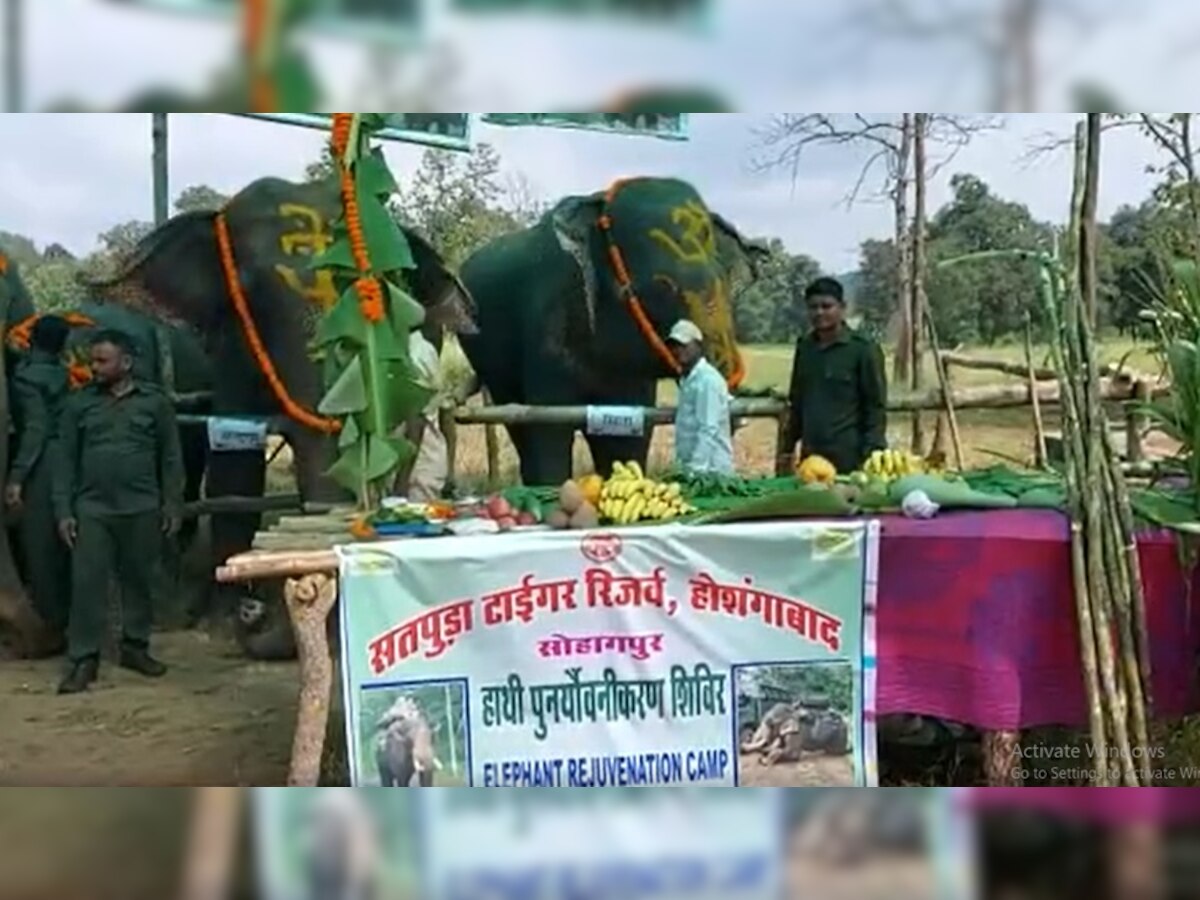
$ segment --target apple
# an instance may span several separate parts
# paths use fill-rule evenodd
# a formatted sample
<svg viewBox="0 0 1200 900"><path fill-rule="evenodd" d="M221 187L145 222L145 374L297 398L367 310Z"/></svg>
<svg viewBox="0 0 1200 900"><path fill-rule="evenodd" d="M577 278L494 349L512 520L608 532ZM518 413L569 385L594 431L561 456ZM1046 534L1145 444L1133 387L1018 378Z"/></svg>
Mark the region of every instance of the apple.
<svg viewBox="0 0 1200 900"><path fill-rule="evenodd" d="M511 506L503 496L497 495L490 498L487 502L486 507L487 515L494 520L498 521L505 518L511 518L515 515Z"/></svg>
<svg viewBox="0 0 1200 900"><path fill-rule="evenodd" d="M496 520L501 532L508 531L516 527L516 520L510 516L504 516Z"/></svg>

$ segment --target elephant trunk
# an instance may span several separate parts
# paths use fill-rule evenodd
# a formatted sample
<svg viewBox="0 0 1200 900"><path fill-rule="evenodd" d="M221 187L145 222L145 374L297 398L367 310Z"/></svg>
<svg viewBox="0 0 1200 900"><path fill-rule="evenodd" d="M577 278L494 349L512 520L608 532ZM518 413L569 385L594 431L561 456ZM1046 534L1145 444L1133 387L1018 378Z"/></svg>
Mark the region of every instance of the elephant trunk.
<svg viewBox="0 0 1200 900"><path fill-rule="evenodd" d="M741 749L743 753L749 754L761 751L770 745L775 739L774 731L768 723L764 722L759 727L749 742L743 745Z"/></svg>

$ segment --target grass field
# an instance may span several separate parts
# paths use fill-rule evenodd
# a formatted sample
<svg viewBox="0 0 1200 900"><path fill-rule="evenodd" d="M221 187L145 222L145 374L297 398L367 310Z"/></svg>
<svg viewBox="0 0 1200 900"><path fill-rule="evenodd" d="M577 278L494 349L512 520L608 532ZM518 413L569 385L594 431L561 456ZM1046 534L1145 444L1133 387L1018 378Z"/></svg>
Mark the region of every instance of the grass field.
<svg viewBox="0 0 1200 900"><path fill-rule="evenodd" d="M1032 411L1027 408L993 410L968 410L957 413L968 467L995 463L999 459L995 454L1018 459L1032 459L1033 449ZM768 474L773 469L777 426L773 420L750 419L735 437L736 466L742 474ZM755 345L743 348L748 370L747 387L787 390L794 348L781 345ZM457 456L458 482L463 485L479 484L486 479L486 444L483 426L461 426ZM1157 364L1149 348L1126 341L1106 341L1101 348L1101 363L1125 363L1126 367L1139 372L1157 372ZM665 426L657 428L650 452L650 470L661 470L669 465L673 449L673 428ZM995 372L955 369L952 375L956 388L1001 383L1017 383L1017 379ZM442 363L450 385L464 385L469 375L469 365L453 342L446 347ZM1024 347L1013 345L961 350L977 357L1024 364ZM502 427L499 432L502 483L509 484L517 480L517 457ZM893 414L889 423L889 443L895 446L908 446L910 415ZM585 441L577 437L575 452L576 475L591 471L592 463ZM671 406L676 399L673 382L661 383L658 402ZM928 388L937 385L937 379L932 360L927 358L923 384ZM1034 365L1049 365L1047 347L1034 348ZM931 441L937 414L927 413L924 417L927 439ZM1043 410L1047 430L1054 430L1058 424L1053 410Z"/></svg>

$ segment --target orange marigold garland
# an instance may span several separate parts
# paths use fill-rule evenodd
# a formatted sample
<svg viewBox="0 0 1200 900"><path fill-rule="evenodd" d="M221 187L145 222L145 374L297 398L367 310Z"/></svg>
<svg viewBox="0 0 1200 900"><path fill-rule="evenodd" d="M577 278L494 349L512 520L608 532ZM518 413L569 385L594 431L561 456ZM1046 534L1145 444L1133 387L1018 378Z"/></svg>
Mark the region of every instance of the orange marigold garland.
<svg viewBox="0 0 1200 900"><path fill-rule="evenodd" d="M9 263L7 258L4 254L0 253L0 276L8 273Z"/></svg>
<svg viewBox="0 0 1200 900"><path fill-rule="evenodd" d="M372 323L381 321L385 313L383 294L377 280L370 275L371 265L358 202L357 189L351 165L345 160L353 130L354 113L335 113L333 117L331 143L333 152L340 171L340 186L347 232L354 261L360 274L354 285L360 299L360 308L365 318Z"/></svg>

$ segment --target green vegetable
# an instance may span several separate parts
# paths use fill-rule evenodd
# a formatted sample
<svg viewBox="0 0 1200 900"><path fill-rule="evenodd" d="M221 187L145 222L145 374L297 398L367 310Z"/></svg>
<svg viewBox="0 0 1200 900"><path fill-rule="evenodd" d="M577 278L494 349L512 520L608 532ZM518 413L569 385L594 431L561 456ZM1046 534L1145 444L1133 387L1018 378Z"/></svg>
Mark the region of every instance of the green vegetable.
<svg viewBox="0 0 1200 900"><path fill-rule="evenodd" d="M935 503L944 508L973 508L996 509L1013 508L1017 506L1015 498L1002 494L990 494L974 490L964 482L951 482L937 476L921 474L916 474L903 477L893 482L889 490L889 497L897 504L902 503L905 496L914 491L922 491Z"/></svg>
<svg viewBox="0 0 1200 900"><path fill-rule="evenodd" d="M824 487L813 486L796 488L757 499L728 510L715 513L700 520L704 523L724 523L781 518L816 517L839 517L852 515L856 509L836 492Z"/></svg>
<svg viewBox="0 0 1200 900"><path fill-rule="evenodd" d="M1017 497L1017 506L1024 508L1039 508L1064 509L1066 504L1066 497L1063 489L1056 487L1035 487L1023 493Z"/></svg>

